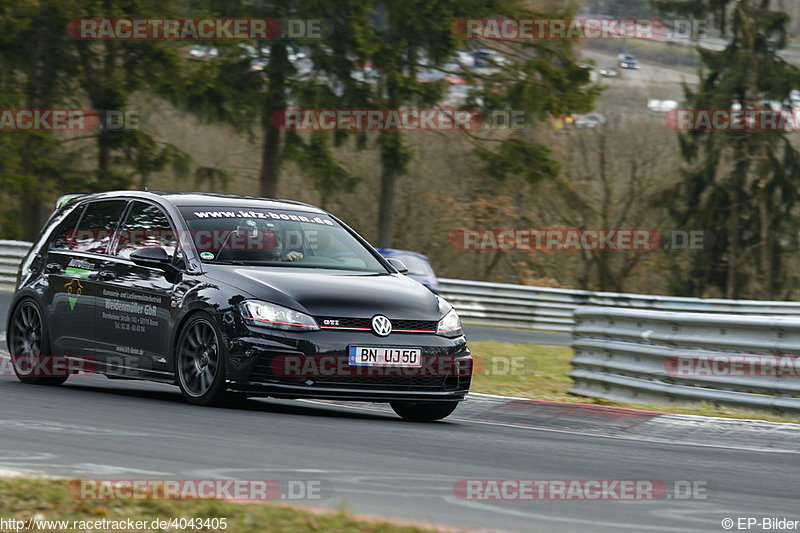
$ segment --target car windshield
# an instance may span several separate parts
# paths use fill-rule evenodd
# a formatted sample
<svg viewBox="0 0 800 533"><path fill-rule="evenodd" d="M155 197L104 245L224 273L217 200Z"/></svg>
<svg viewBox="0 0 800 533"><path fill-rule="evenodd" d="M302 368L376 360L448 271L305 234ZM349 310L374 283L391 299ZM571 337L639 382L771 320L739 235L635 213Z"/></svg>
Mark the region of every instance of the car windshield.
<svg viewBox="0 0 800 533"><path fill-rule="evenodd" d="M185 207L180 210L189 230L188 235L182 238L183 246L194 247L203 262L208 263L256 266L334 269L384 274L388 272L376 257L347 230L327 215L307 212L275 210L251 206L215 208L211 207Z"/></svg>

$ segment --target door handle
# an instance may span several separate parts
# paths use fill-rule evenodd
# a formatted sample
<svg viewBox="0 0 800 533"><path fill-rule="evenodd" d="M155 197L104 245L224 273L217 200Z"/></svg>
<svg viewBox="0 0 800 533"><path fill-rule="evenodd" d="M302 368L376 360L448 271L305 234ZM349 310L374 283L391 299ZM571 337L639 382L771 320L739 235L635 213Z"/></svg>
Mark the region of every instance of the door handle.
<svg viewBox="0 0 800 533"><path fill-rule="evenodd" d="M103 280L111 280L115 279L116 276L114 272L110 270L103 270L98 273L98 279Z"/></svg>
<svg viewBox="0 0 800 533"><path fill-rule="evenodd" d="M64 271L59 263L51 263L47 264L45 268L48 273L63 273Z"/></svg>

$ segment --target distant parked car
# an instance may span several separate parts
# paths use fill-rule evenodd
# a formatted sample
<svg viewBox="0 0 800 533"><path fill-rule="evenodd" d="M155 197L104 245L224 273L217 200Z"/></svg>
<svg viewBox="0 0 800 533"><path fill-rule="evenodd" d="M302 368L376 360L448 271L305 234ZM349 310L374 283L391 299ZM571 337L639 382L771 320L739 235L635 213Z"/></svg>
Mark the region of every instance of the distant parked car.
<svg viewBox="0 0 800 533"><path fill-rule="evenodd" d="M573 124L574 127L579 129L594 128L605 124L606 120L605 116L601 114L595 113L590 114L578 115Z"/></svg>
<svg viewBox="0 0 800 533"><path fill-rule="evenodd" d="M188 55L191 57L201 59L210 58L214 58L219 55L219 51L217 48L205 46L192 46L188 51Z"/></svg>
<svg viewBox="0 0 800 533"><path fill-rule="evenodd" d="M667 100L649 99L647 104L648 110L655 112L660 112L665 113L676 109L679 105L677 101L673 100Z"/></svg>
<svg viewBox="0 0 800 533"><path fill-rule="evenodd" d="M455 57L455 61L459 64L461 68L467 70L473 68L475 65L475 57L470 53L466 51L457 51Z"/></svg>
<svg viewBox="0 0 800 533"><path fill-rule="evenodd" d="M614 67L600 67L598 70L600 76L607 78L616 77L618 76L618 70Z"/></svg>
<svg viewBox="0 0 800 533"><path fill-rule="evenodd" d="M377 248L378 252L385 257L401 261L408 269L407 276L417 281L426 287L434 293L438 294L439 290L438 280L434 270L429 260L425 255L415 252L404 250Z"/></svg>
<svg viewBox="0 0 800 533"><path fill-rule="evenodd" d="M503 66L508 63L508 59L497 51L491 49L483 48L474 52L473 55L475 61L473 70L476 74L483 75L491 75L499 73Z"/></svg>
<svg viewBox="0 0 800 533"><path fill-rule="evenodd" d="M465 105L472 100L474 106L482 108L484 104L484 100L479 94L481 87L464 83L453 84L448 87L446 95L441 104L447 108L459 108Z"/></svg>
<svg viewBox="0 0 800 533"><path fill-rule="evenodd" d="M623 54L618 55L618 63L619 67L626 69L639 69L640 65L638 61L634 55L630 54Z"/></svg>

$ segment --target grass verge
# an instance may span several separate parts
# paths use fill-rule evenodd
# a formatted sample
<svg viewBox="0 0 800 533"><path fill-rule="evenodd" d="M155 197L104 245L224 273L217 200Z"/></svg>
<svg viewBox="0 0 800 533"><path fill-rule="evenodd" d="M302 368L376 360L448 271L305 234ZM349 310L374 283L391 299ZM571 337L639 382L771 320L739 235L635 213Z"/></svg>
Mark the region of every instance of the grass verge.
<svg viewBox="0 0 800 533"><path fill-rule="evenodd" d="M74 499L68 492L68 480L37 478L0 478L0 517L7 521L12 518L20 521L41 520L91 521L145 521L149 528L137 529L137 533L166 531L150 527L153 520L178 518L201 519L225 518L227 523L224 530L239 533L288 533L311 532L362 533L434 533L445 529L417 527L357 518L343 511L327 512L274 503L239 504L230 502L208 501L111 501L90 502ZM190 531L211 531L222 532L223 527L216 528L186 529ZM0 531L15 532L13 528L0 527ZM70 527L63 531L86 531ZM104 531L95 527L94 531Z"/></svg>
<svg viewBox="0 0 800 533"><path fill-rule="evenodd" d="M545 346L496 342L470 342L469 345L476 360L476 367L471 390L475 392L550 401L603 405L662 411L671 413L797 423L800 421L755 411L743 410L703 403L694 405L658 404L640 404L603 400L574 395L567 392L572 383L568 375L573 350L564 346Z"/></svg>

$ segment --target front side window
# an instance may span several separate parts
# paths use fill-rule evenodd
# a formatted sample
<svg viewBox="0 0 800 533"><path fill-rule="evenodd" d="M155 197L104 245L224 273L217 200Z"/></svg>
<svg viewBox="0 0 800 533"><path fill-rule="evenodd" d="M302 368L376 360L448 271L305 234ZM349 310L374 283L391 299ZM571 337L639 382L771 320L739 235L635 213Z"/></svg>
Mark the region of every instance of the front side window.
<svg viewBox="0 0 800 533"><path fill-rule="evenodd" d="M249 205L233 208L185 207L180 209L191 235L191 242L203 262L255 266L272 266L345 270L386 274L387 270L365 246L348 231L327 215L322 214L266 209Z"/></svg>
<svg viewBox="0 0 800 533"><path fill-rule="evenodd" d="M92 202L88 204L75 232L75 249L86 252L105 253L112 238L122 212L126 204L126 200L109 200Z"/></svg>
<svg viewBox="0 0 800 533"><path fill-rule="evenodd" d="M167 216L158 206L144 202L134 201L120 229L115 248L115 255L126 259L130 257L131 252L141 248L152 247L163 247L171 257L174 253L177 246L176 236Z"/></svg>

